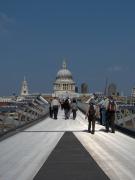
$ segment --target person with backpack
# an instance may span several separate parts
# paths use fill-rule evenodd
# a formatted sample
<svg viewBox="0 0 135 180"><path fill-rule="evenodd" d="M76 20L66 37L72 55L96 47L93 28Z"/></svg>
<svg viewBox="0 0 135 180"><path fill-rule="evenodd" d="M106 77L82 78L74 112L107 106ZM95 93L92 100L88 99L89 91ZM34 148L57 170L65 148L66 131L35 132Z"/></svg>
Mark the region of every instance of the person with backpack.
<svg viewBox="0 0 135 180"><path fill-rule="evenodd" d="M76 99L73 99L72 103L71 104L71 108L73 115L73 120L75 120L76 116L76 112L78 109Z"/></svg>
<svg viewBox="0 0 135 180"><path fill-rule="evenodd" d="M65 114L65 120L68 119L69 119L70 113L70 105L69 98L67 98L64 102L63 106Z"/></svg>
<svg viewBox="0 0 135 180"><path fill-rule="evenodd" d="M106 132L109 132L109 125L111 128L111 132L114 133L115 133L115 116L116 108L116 104L112 96L110 96L109 99L107 107L107 113L106 128Z"/></svg>
<svg viewBox="0 0 135 180"><path fill-rule="evenodd" d="M88 131L90 134L90 131L92 135L93 134L95 133L95 125L96 117L95 112L96 114L96 108L94 104L94 100L92 100L94 99L90 100L89 106L87 111L86 114L85 120L88 116ZM92 132L91 129L91 125L92 127Z"/></svg>

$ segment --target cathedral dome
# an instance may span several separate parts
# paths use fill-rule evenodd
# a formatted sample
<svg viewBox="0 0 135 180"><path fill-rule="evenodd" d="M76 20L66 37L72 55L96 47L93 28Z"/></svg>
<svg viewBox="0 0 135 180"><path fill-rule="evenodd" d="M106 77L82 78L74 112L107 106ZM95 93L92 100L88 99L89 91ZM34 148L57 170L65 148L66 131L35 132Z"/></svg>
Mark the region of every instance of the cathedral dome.
<svg viewBox="0 0 135 180"><path fill-rule="evenodd" d="M67 69L63 69L59 70L57 74L56 79L72 79L72 75L70 71Z"/></svg>
<svg viewBox="0 0 135 180"><path fill-rule="evenodd" d="M54 91L55 95L59 97L63 97L67 96L67 95L71 97L71 94L72 96L75 92L75 82L73 80L71 72L67 69L66 63L64 60L62 67L58 72L56 76L56 79L54 83L53 82L54 86Z"/></svg>
<svg viewBox="0 0 135 180"><path fill-rule="evenodd" d="M56 77L57 81L59 79L60 80L64 79L65 81L66 79L69 80L71 79L72 81L72 76L71 72L67 69L66 64L67 63L63 62L62 69L59 70Z"/></svg>

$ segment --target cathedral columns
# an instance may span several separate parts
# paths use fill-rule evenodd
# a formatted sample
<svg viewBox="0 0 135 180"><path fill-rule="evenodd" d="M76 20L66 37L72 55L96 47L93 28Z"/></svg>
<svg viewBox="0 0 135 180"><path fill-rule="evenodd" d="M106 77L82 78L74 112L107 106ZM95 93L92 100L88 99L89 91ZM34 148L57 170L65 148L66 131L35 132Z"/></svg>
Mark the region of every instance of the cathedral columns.
<svg viewBox="0 0 135 180"><path fill-rule="evenodd" d="M75 90L75 86L72 84L62 83L64 84L55 84L54 89L56 91L74 91Z"/></svg>

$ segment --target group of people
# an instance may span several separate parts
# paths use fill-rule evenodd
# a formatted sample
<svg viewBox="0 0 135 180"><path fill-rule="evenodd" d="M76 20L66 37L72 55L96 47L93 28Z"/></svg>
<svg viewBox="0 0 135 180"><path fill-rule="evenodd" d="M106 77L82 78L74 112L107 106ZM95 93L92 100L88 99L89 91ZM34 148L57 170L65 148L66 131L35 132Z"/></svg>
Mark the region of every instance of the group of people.
<svg viewBox="0 0 135 180"><path fill-rule="evenodd" d="M88 132L91 132L93 135L95 132L95 123L97 119L99 121L101 125L105 126L106 133L107 132L109 132L109 127L111 127L111 132L114 133L115 133L115 114L117 107L117 106L112 96L107 97L102 98L102 100L98 101L96 98L96 97L91 98L89 104L88 109L87 109L85 118L87 119L88 117ZM70 116L71 112L74 120L76 119L76 113L78 109L77 103L76 99L72 99L72 100L68 98L60 100L56 97L54 97L54 98L50 103L50 117L56 119L57 119L58 114L58 110L60 107L61 105L61 109L64 110L65 118L65 120L70 118Z"/></svg>
<svg viewBox="0 0 135 180"><path fill-rule="evenodd" d="M75 98L71 100L72 99L68 98L60 100L56 97L54 97L54 98L50 103L49 112L50 110L50 117L56 119L57 119L58 111L58 110L60 107L61 105L61 109L64 110L65 118L65 120L70 118L70 116L71 112L73 116L73 120L77 119L76 118L76 113L78 109L77 104L77 102Z"/></svg>
<svg viewBox="0 0 135 180"><path fill-rule="evenodd" d="M117 107L117 106L112 96L108 96L110 97L104 97L100 102L96 102L96 98L93 98L90 100L88 109L86 113L86 117L84 118L88 118L88 132L91 132L93 135L95 132L95 124L96 120L99 120L101 125L105 126L106 133L107 132L109 132L109 127L111 127L111 132L114 133L115 133L115 114Z"/></svg>

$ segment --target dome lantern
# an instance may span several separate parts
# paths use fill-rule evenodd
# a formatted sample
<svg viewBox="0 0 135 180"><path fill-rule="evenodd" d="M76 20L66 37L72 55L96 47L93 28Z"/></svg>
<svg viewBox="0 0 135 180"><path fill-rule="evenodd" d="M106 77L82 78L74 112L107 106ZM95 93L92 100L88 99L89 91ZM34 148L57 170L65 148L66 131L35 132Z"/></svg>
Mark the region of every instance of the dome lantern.
<svg viewBox="0 0 135 180"><path fill-rule="evenodd" d="M62 66L63 69L67 69L66 61L64 59Z"/></svg>

